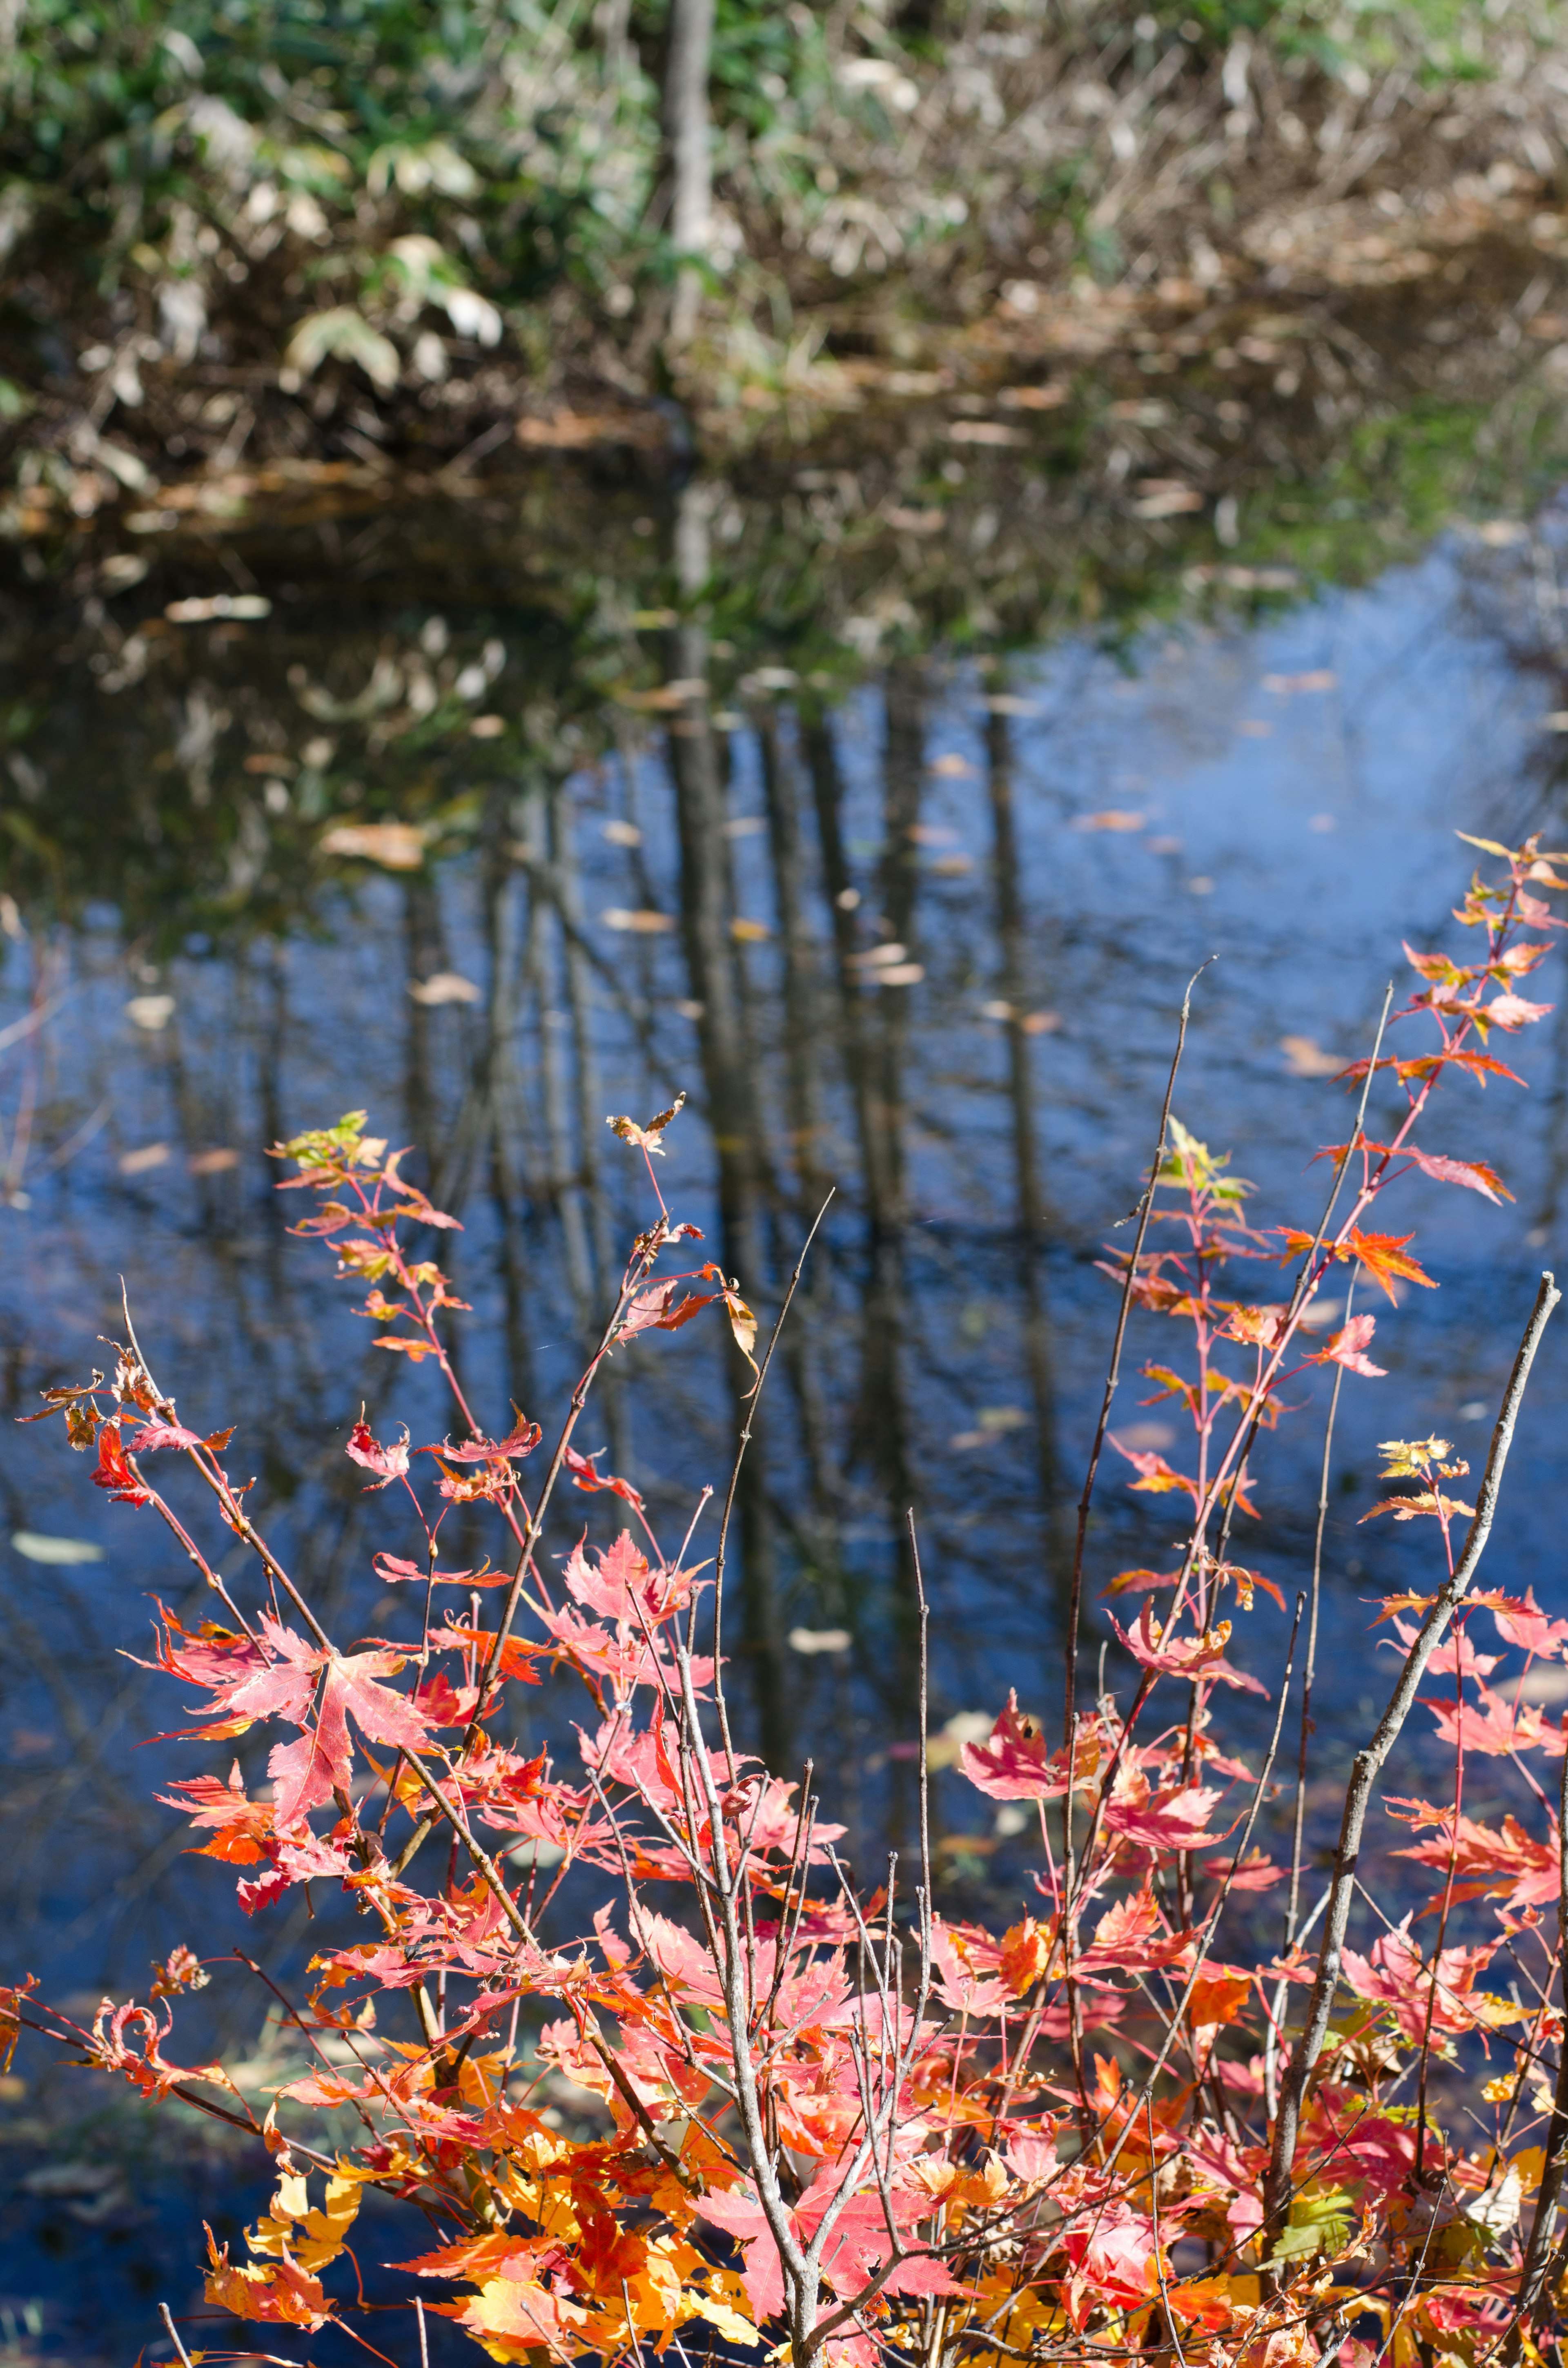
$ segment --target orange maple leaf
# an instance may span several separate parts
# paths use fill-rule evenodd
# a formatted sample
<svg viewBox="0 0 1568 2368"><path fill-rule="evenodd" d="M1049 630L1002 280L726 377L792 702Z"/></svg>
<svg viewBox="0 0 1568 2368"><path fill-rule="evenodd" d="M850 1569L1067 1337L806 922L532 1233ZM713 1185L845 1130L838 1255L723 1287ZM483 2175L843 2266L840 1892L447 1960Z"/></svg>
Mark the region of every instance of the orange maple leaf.
<svg viewBox="0 0 1568 2368"><path fill-rule="evenodd" d="M1414 1235L1400 1236L1366 1233L1353 1226L1341 1241L1323 1245L1332 1258L1342 1261L1356 1260L1392 1300L1397 1300L1392 1284L1394 1279L1408 1280L1426 1288L1438 1287L1415 1260L1403 1253ZM1276 1228L1287 1244L1280 1263L1312 1250L1313 1236L1288 1228Z"/></svg>

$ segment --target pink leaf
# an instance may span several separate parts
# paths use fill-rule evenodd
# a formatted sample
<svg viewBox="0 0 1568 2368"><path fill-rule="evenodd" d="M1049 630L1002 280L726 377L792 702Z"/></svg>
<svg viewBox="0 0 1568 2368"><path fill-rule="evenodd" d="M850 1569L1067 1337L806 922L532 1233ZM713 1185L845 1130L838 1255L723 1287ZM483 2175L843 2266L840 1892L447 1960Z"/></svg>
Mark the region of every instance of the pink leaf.
<svg viewBox="0 0 1568 2368"><path fill-rule="evenodd" d="M1543 1019L1555 1007L1528 1001L1507 990L1495 996L1491 1003L1483 1007L1478 1016L1484 1021L1510 1031Z"/></svg>
<svg viewBox="0 0 1568 2368"><path fill-rule="evenodd" d="M1125 1647L1141 1665L1159 1672L1196 1682L1221 1682L1233 1688L1266 1695L1267 1691L1257 1679L1234 1668L1222 1656L1231 1630L1229 1622L1221 1622L1215 1629L1178 1639L1166 1637L1154 1622L1153 1604L1146 1601L1132 1633L1126 1630L1111 1615L1110 1622Z"/></svg>
<svg viewBox="0 0 1568 2368"><path fill-rule="evenodd" d="M1347 1370L1369 1378L1384 1377L1386 1371L1371 1362L1364 1353L1375 1332L1376 1317L1369 1313L1355 1317L1331 1337L1324 1349L1304 1360L1310 1363L1335 1362Z"/></svg>
<svg viewBox="0 0 1568 2368"><path fill-rule="evenodd" d="M346 1451L350 1459L381 1477L369 1484L370 1488L383 1487L393 1479L406 1475L409 1468L408 1433L405 1428L401 1440L384 1448L377 1442L362 1417L353 1428Z"/></svg>
<svg viewBox="0 0 1568 2368"><path fill-rule="evenodd" d="M165 1448L189 1449L204 1443L199 1435L176 1424L156 1421L150 1421L143 1424L127 1442L131 1452L139 1454Z"/></svg>
<svg viewBox="0 0 1568 2368"><path fill-rule="evenodd" d="M1016 1691L1012 1691L985 1745L963 1744L959 1754L959 1768L972 1784L990 1797L1004 1800L1058 1798L1066 1791L1066 1767L1061 1760L1051 1761L1040 1729L1018 1711Z"/></svg>
<svg viewBox="0 0 1568 2368"><path fill-rule="evenodd" d="M640 1513L643 1508L643 1498L629 1481L613 1475L600 1474L596 1468L597 1458L608 1451L602 1449L586 1457L569 1446L564 1450L564 1461L576 1486L587 1492L606 1491L616 1494Z"/></svg>

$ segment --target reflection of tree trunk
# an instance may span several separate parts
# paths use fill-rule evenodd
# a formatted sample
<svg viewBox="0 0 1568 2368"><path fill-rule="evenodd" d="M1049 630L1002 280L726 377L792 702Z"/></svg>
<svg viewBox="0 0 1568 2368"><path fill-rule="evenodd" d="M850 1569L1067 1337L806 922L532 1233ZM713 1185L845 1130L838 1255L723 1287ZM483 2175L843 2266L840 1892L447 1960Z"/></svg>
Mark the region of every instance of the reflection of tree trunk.
<svg viewBox="0 0 1568 2368"><path fill-rule="evenodd" d="M597 1330L613 1304L617 1265L613 1228L599 1152L606 1117L597 1068L590 972L582 937L582 902L571 806L562 788L557 786L550 792L551 849L565 928L565 972L575 1077L578 1146L577 1173L586 1209L592 1260L594 1307L592 1328ZM610 1434L612 1463L622 1474L629 1463L628 1404L619 1372L607 1363L597 1383Z"/></svg>
<svg viewBox="0 0 1568 2368"><path fill-rule="evenodd" d="M1026 928L1013 802L1011 734L1006 715L993 712L986 734L998 943L1001 957L1000 995L1012 1012L1006 1024L1025 1322L1025 1347L1031 1395L1038 1478L1052 1577L1061 1581L1061 1478L1055 1441L1055 1385L1042 1266L1049 1217L1040 1167L1030 1041L1024 1026L1028 991L1025 960Z"/></svg>
<svg viewBox="0 0 1568 2368"><path fill-rule="evenodd" d="M897 1697L909 1683L913 1644L914 1570L904 1516L915 1499L903 1383L902 1070L906 1024L903 989L884 990L881 1013L871 1017L857 964L858 900L849 875L842 830L843 782L830 728L820 715L802 720L802 743L812 780L826 887L833 916L843 1044L857 1121L867 1213L867 1271L860 1396L857 1430L884 1495L893 1532L900 1651L882 1681ZM913 837L922 780L923 733L917 679L903 672L889 684L884 798L888 841L883 865L884 924L892 937L912 927L918 884Z"/></svg>
<svg viewBox="0 0 1568 2368"><path fill-rule="evenodd" d="M567 1277L580 1344L586 1345L592 1323L594 1298L586 1228L572 1145L565 1062L571 1019L560 1003L561 922L552 894L539 897L537 883L547 871L553 885L547 839L548 816L544 799L537 796L528 803L527 842L536 891L529 980L536 1001L541 1092L549 1161L549 1194L562 1225Z"/></svg>
<svg viewBox="0 0 1568 2368"><path fill-rule="evenodd" d="M512 825L508 800L497 792L490 817L483 910L489 958L490 987L485 1024L483 1124L488 1128L491 1190L497 1223L509 1396L527 1409L534 1408L537 1385L527 1319L522 1187L517 1174L514 1126L522 1106L516 1076L519 977L522 951L517 877L506 846Z"/></svg>
<svg viewBox="0 0 1568 2368"><path fill-rule="evenodd" d="M706 259L711 240L711 149L709 108L709 83L715 0L672 0L664 97L664 122L671 181L670 234L678 256ZM689 262L680 270L671 318L671 339L677 346L687 343L695 328L700 305L702 283L699 270Z"/></svg>
<svg viewBox="0 0 1568 2368"><path fill-rule="evenodd" d="M756 719L782 948L786 1104L793 1165L800 1182L802 1212L809 1218L820 1203L826 1181L819 1158L820 1114L816 1063L816 949L805 910L804 860L794 767L779 747L777 710L769 705Z"/></svg>
<svg viewBox="0 0 1568 2368"><path fill-rule="evenodd" d="M855 962L858 935L855 910L860 901L850 878L842 831L843 782L831 730L825 719L818 713L802 719L802 742L812 782L824 871L834 931L836 979L839 994L839 1030L856 1117L862 1167L869 1203L881 1198L881 1180L872 1177L880 1163L880 1142L871 1119L868 1053L862 1020L862 1001Z"/></svg>
<svg viewBox="0 0 1568 2368"><path fill-rule="evenodd" d="M683 936L692 998L701 1006L699 1036L718 1172L722 1261L754 1300L762 1281L762 1152L730 936L725 800L720 756L703 697L694 694L669 726L668 747L679 837ZM788 1757L790 1727L771 1518L766 1493L766 1432L759 1408L737 1496L741 1573L742 1648L755 1687L761 1748L770 1767L781 1770ZM676 526L676 564L681 591L688 605L699 596L709 575L707 488L694 484L683 492ZM689 615L670 635L671 679L700 681L708 662L707 629ZM745 1418L753 1373L736 1350L726 1343L725 1360L737 1435Z"/></svg>
<svg viewBox="0 0 1568 2368"><path fill-rule="evenodd" d="M794 1218L795 1233L778 1263L792 1268L801 1240L823 1205L831 1180L823 1161L819 1069L823 1019L817 945L807 911L807 866L801 824L798 775L793 757L780 746L778 711L770 703L756 718L783 959L785 1107L798 1193ZM831 1625L844 1625L846 1609L833 1528L841 1492L840 1474L831 1466L827 1444L831 1428L823 1395L815 1335L829 1297L828 1241L819 1235L780 1349L797 1409L807 1474L815 1579Z"/></svg>
<svg viewBox="0 0 1568 2368"><path fill-rule="evenodd" d="M408 998L405 1099L410 1132L415 1148L414 1167L432 1178L437 1168L436 1114L431 1065L431 1017L426 1007L412 996ZM434 880L425 870L410 875L404 884L404 922L408 983L423 982L446 967L439 904Z"/></svg>
<svg viewBox="0 0 1568 2368"><path fill-rule="evenodd" d="M890 988L880 993L879 1036L869 1110L879 1143L878 1190L869 1210L870 1269L863 1364L861 1417L895 1528L902 1663L914 1644L915 1574L905 1516L915 1501L902 1352L906 1303L903 1080L908 1032L908 998L905 989ZM916 666L902 666L891 670L887 684L884 764L884 846L881 875L885 940L903 944L912 953L919 881L916 828L924 780L923 681Z"/></svg>

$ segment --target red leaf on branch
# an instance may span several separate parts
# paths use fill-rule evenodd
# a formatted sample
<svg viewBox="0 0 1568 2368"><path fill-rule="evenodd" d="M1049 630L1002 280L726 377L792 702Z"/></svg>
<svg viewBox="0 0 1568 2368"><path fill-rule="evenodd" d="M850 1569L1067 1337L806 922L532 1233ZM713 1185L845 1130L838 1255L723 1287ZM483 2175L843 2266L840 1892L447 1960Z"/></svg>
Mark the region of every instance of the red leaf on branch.
<svg viewBox="0 0 1568 2368"><path fill-rule="evenodd" d="M608 1452L604 1448L585 1456L569 1446L564 1450L564 1461L575 1486L586 1492L605 1491L616 1494L640 1513L643 1510L644 1500L639 1492L624 1478L600 1474L595 1469L598 1457Z"/></svg>
<svg viewBox="0 0 1568 2368"><path fill-rule="evenodd" d="M1357 1260L1392 1301L1397 1299L1392 1285L1394 1279L1409 1280L1426 1288L1437 1288L1415 1259L1404 1255L1405 1247L1415 1235L1400 1236L1366 1233L1353 1226L1341 1241L1322 1245L1333 1258L1343 1261ZM1280 1260L1282 1264L1312 1249L1313 1236L1288 1227L1271 1228L1287 1242Z"/></svg>
<svg viewBox="0 0 1568 2368"><path fill-rule="evenodd" d="M186 1449L207 1444L199 1435L176 1424L160 1421L144 1422L126 1442L131 1452L138 1454L166 1448Z"/></svg>
<svg viewBox="0 0 1568 2368"><path fill-rule="evenodd" d="M1222 1837L1206 1832L1207 1820L1221 1798L1218 1791L1196 1786L1170 1786L1138 1799L1135 1793L1108 1802L1104 1816L1108 1828L1140 1848L1154 1851L1190 1850L1217 1844Z"/></svg>
<svg viewBox="0 0 1568 2368"><path fill-rule="evenodd" d="M1134 1451L1121 1445L1113 1434L1108 1434L1110 1444L1139 1472L1140 1477L1128 1485L1131 1490L1161 1493L1176 1491L1187 1493L1196 1503L1199 1492L1196 1481L1176 1472L1157 1452Z"/></svg>
<svg viewBox="0 0 1568 2368"><path fill-rule="evenodd" d="M419 1452L437 1454L455 1463L476 1463L520 1459L531 1452L540 1440L542 1433L538 1423L530 1423L519 1415L513 1431L499 1442L477 1437L456 1448L448 1440L438 1449L431 1447Z"/></svg>
<svg viewBox="0 0 1568 2368"><path fill-rule="evenodd" d="M1177 1638L1166 1638L1154 1624L1153 1605L1146 1602L1131 1633L1122 1628L1111 1614L1110 1622L1126 1649L1143 1668L1194 1682L1216 1682L1267 1696L1267 1691L1258 1680L1234 1668L1222 1657L1232 1630L1228 1621L1203 1634Z"/></svg>
<svg viewBox="0 0 1568 2368"><path fill-rule="evenodd" d="M1386 1369L1376 1366L1363 1352L1375 1333L1376 1318L1369 1314L1354 1317L1331 1337L1324 1349L1305 1359L1307 1364L1319 1364L1332 1361L1349 1371L1369 1378L1386 1378Z"/></svg>
<svg viewBox="0 0 1568 2368"><path fill-rule="evenodd" d="M362 1417L354 1427L345 1450L348 1457L363 1467L381 1476L368 1485L368 1491L385 1486L392 1480L406 1475L409 1469L409 1435L405 1428L401 1440L385 1447L377 1442Z"/></svg>
<svg viewBox="0 0 1568 2368"><path fill-rule="evenodd" d="M125 1459L119 1423L106 1420L100 1427L97 1437L98 1461L92 1476L94 1485L108 1491L112 1500L138 1506L151 1502L150 1494L135 1477Z"/></svg>
<svg viewBox="0 0 1568 2368"><path fill-rule="evenodd" d="M957 1759L960 1770L984 1794L1001 1800L1060 1798L1068 1788L1065 1761L1050 1758L1040 1728L1018 1711L1016 1691L1012 1691L985 1744L963 1744ZM1095 1759L1081 1739L1075 1779L1081 1784L1091 1774Z"/></svg>

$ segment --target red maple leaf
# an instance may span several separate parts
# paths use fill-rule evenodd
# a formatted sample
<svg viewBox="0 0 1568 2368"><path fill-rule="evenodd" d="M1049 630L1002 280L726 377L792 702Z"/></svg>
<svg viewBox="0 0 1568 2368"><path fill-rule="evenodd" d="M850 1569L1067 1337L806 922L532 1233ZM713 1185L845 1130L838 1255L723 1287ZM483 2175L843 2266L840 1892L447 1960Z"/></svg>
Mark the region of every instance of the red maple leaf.
<svg viewBox="0 0 1568 2368"><path fill-rule="evenodd" d="M1000 1800L1060 1798L1068 1788L1065 1761L1051 1759L1040 1729L1018 1711L1016 1691L1010 1692L1006 1707L999 1714L987 1743L962 1745L958 1764L962 1773L983 1793ZM1087 1755L1081 1754L1077 1773L1080 1781L1090 1771Z"/></svg>
<svg viewBox="0 0 1568 2368"><path fill-rule="evenodd" d="M643 1508L643 1498L629 1481L614 1475L599 1474L596 1468L597 1458L608 1451L602 1449L585 1456L567 1445L564 1453L564 1460L575 1486L585 1492L606 1491L616 1494L640 1513Z"/></svg>
<svg viewBox="0 0 1568 2368"><path fill-rule="evenodd" d="M149 1493L140 1483L125 1460L119 1424L113 1420L104 1422L97 1432L98 1462L92 1476L94 1485L106 1490L113 1501L142 1506L151 1501Z"/></svg>
<svg viewBox="0 0 1568 2368"><path fill-rule="evenodd" d="M1154 1625L1153 1605L1146 1600L1132 1632L1125 1631L1111 1614L1110 1622L1126 1649L1143 1668L1194 1682L1221 1682L1233 1688L1266 1695L1267 1691L1257 1679L1236 1669L1223 1658L1223 1649L1231 1632L1229 1622L1199 1634L1176 1638L1165 1636Z"/></svg>

